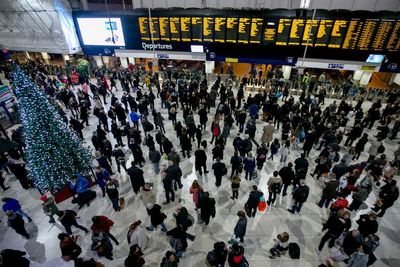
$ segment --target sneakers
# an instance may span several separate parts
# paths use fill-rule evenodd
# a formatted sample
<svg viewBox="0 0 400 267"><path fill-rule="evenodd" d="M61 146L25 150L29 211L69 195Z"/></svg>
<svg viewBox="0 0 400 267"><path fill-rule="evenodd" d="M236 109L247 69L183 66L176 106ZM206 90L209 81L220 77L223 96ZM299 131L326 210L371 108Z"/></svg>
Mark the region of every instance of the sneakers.
<svg viewBox="0 0 400 267"><path fill-rule="evenodd" d="M294 211L290 210L292 209L288 209L286 210L292 214L294 214Z"/></svg>

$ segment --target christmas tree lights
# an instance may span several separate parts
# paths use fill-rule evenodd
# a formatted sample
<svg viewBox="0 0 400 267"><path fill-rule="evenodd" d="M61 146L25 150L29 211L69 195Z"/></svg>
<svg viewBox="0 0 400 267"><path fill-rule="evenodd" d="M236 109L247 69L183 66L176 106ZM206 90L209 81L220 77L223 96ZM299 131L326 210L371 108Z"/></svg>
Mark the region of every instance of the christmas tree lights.
<svg viewBox="0 0 400 267"><path fill-rule="evenodd" d="M12 84L14 93L18 99L18 103L20 115L26 147L25 149L28 173L36 188L43 192L50 191L54 193L63 187L68 179L74 174L78 172L85 173L89 172L92 167L93 158L89 150L83 147L83 143L62 119L53 105L49 102L44 93L29 77L18 65L14 65L12 74L13 84Z"/></svg>

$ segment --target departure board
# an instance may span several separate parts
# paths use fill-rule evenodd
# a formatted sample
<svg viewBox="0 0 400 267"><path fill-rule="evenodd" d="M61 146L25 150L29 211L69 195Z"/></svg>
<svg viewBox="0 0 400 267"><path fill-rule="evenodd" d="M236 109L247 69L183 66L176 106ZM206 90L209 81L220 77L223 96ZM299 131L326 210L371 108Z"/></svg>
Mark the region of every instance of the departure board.
<svg viewBox="0 0 400 267"><path fill-rule="evenodd" d="M251 18L241 18L239 19L238 34L238 43L248 44L249 43L249 39L251 23Z"/></svg>
<svg viewBox="0 0 400 267"><path fill-rule="evenodd" d="M303 36L301 44L304 45L313 46L314 44L315 38L317 33L319 21L314 19L315 20L310 20L307 20L304 28Z"/></svg>
<svg viewBox="0 0 400 267"><path fill-rule="evenodd" d="M214 18L212 17L204 17L203 20L203 41L208 42L213 42L214 28Z"/></svg>
<svg viewBox="0 0 400 267"><path fill-rule="evenodd" d="M305 20L303 19L293 19L292 22L289 38L289 45L300 45L303 34L303 33L305 26Z"/></svg>
<svg viewBox="0 0 400 267"><path fill-rule="evenodd" d="M178 17L170 17L170 35L171 41L180 41L180 18Z"/></svg>
<svg viewBox="0 0 400 267"><path fill-rule="evenodd" d="M160 40L165 41L170 41L170 27L169 18L167 17L159 17L159 24L160 36Z"/></svg>
<svg viewBox="0 0 400 267"><path fill-rule="evenodd" d="M226 18L224 17L217 17L215 18L214 27L214 41L217 42L224 43L225 41L226 23Z"/></svg>
<svg viewBox="0 0 400 267"><path fill-rule="evenodd" d="M277 29L278 21L276 20L266 20L264 23L263 42L264 45L270 45L275 44Z"/></svg>
<svg viewBox="0 0 400 267"><path fill-rule="evenodd" d="M181 36L181 40L184 42L190 42L191 40L191 17L181 17L180 20Z"/></svg>
<svg viewBox="0 0 400 267"><path fill-rule="evenodd" d="M399 51L400 49L400 20L397 20L394 25L393 28L392 34L390 36L387 43L386 48L389 51Z"/></svg>
<svg viewBox="0 0 400 267"><path fill-rule="evenodd" d="M263 19L261 18L252 18L251 26L250 31L250 38L249 42L253 44L261 44L262 33L263 25Z"/></svg>
<svg viewBox="0 0 400 267"><path fill-rule="evenodd" d="M159 22L158 18L154 17L152 17L149 26L152 39L157 41L160 40Z"/></svg>
<svg viewBox="0 0 400 267"><path fill-rule="evenodd" d="M232 18L232 17L226 19L226 42L231 43L235 43L237 42L238 26L238 18Z"/></svg>
<svg viewBox="0 0 400 267"><path fill-rule="evenodd" d="M364 22L359 19L352 19L349 23L346 35L342 45L343 50L344 49L356 49L357 42L361 33L363 26Z"/></svg>
<svg viewBox="0 0 400 267"><path fill-rule="evenodd" d="M201 17L193 17L191 18L192 30L192 41L198 42L202 42L203 21L203 18Z"/></svg>
<svg viewBox="0 0 400 267"><path fill-rule="evenodd" d="M364 26L361 32L357 47L360 50L369 50L372 43L372 41L375 37L375 31L377 28L379 21L379 20L372 19L368 19L364 21Z"/></svg>
<svg viewBox="0 0 400 267"><path fill-rule="evenodd" d="M326 47L328 44L329 39L332 29L334 20L321 19L320 21L318 30L315 43L315 47Z"/></svg>
<svg viewBox="0 0 400 267"><path fill-rule="evenodd" d="M140 17L138 18L139 24L139 31L141 35L141 39L147 41L152 40L150 39L150 35L148 19L147 17Z"/></svg>
<svg viewBox="0 0 400 267"><path fill-rule="evenodd" d="M279 19L279 21L276 39L276 45L287 45L288 43L289 35L292 22L292 19Z"/></svg>
<svg viewBox="0 0 400 267"><path fill-rule="evenodd" d="M347 20L335 20L331 34L330 40L328 46L330 48L341 48L342 43L346 34L348 22Z"/></svg>
<svg viewBox="0 0 400 267"><path fill-rule="evenodd" d="M395 20L381 20L377 29L377 31L373 40L371 49L377 51L383 51L386 45L389 36L393 29L394 23L395 25Z"/></svg>

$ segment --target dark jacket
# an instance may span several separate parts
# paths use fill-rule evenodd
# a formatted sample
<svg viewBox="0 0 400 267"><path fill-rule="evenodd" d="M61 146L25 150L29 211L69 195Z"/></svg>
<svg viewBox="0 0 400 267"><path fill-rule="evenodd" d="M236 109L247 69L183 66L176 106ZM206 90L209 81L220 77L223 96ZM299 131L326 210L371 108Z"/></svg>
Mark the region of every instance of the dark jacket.
<svg viewBox="0 0 400 267"><path fill-rule="evenodd" d="M60 219L58 219L65 228L66 224L67 226L71 226L76 223L76 219L77 213L75 211L71 210L66 210L62 213L64 214L58 218Z"/></svg>
<svg viewBox="0 0 400 267"><path fill-rule="evenodd" d="M294 190L293 195L293 199L297 201L302 203L306 202L307 199L309 194L309 187L307 185L303 185L303 186L300 185Z"/></svg>
<svg viewBox="0 0 400 267"><path fill-rule="evenodd" d="M340 219L336 213L331 213L333 214L329 217L327 223L326 221L326 226L328 229L329 234L335 237L339 237L343 232L344 230L348 230L351 226L351 221L349 220L347 220L344 222L341 220Z"/></svg>
<svg viewBox="0 0 400 267"><path fill-rule="evenodd" d="M145 182L143 175L144 174L143 170L134 165L135 166L130 167L127 172L130 178L132 186L136 192L137 191L138 191L140 187L144 186Z"/></svg>
<svg viewBox="0 0 400 267"><path fill-rule="evenodd" d="M370 220L368 214L362 214L359 219L356 221L359 226L358 225L358 229L363 237L366 237L371 234L375 234L378 230L378 222L375 220Z"/></svg>
<svg viewBox="0 0 400 267"><path fill-rule="evenodd" d="M247 223L247 218L245 217L243 217L239 219L234 229L234 233L236 237L244 237L246 233Z"/></svg>
<svg viewBox="0 0 400 267"><path fill-rule="evenodd" d="M345 234L345 237L342 245L344 253L349 256L353 254L360 246L363 242L363 238L362 235L359 235L355 237L353 236L351 231L350 231Z"/></svg>
<svg viewBox="0 0 400 267"><path fill-rule="evenodd" d="M195 151L195 165L197 166L201 166L205 165L207 160L207 156L204 150L200 149L199 149Z"/></svg>
<svg viewBox="0 0 400 267"><path fill-rule="evenodd" d="M335 179L331 179L325 182L325 188L323 189L323 193L327 198L331 199L335 197L336 195L336 191L339 185L339 182Z"/></svg>
<svg viewBox="0 0 400 267"><path fill-rule="evenodd" d="M242 159L241 157L237 155L238 156L233 155L235 156L232 156L230 161L232 168L238 168L238 166L242 163Z"/></svg>
<svg viewBox="0 0 400 267"><path fill-rule="evenodd" d="M299 169L303 169L308 170L309 164L307 160L308 159L298 158L297 158L294 163L295 163L295 167L296 173Z"/></svg>
<svg viewBox="0 0 400 267"><path fill-rule="evenodd" d="M279 175L282 179L283 184L291 184L294 179L295 179L295 174L291 167L285 166L287 167L283 167L279 172Z"/></svg>
<svg viewBox="0 0 400 267"><path fill-rule="evenodd" d="M263 193L260 191L252 191L251 193L250 191L249 197L246 203L250 206L248 207L253 207L253 208L258 206L258 203L261 196L263 196Z"/></svg>
<svg viewBox="0 0 400 267"><path fill-rule="evenodd" d="M149 153L149 158L152 163L159 163L159 162L161 158L160 152L156 150L150 150Z"/></svg>
<svg viewBox="0 0 400 267"><path fill-rule="evenodd" d="M341 177L348 172L348 165L344 163L339 163L337 164L333 167L332 172L336 175L336 179L339 180L340 176Z"/></svg>
<svg viewBox="0 0 400 267"><path fill-rule="evenodd" d="M159 204L154 204L152 209L148 210L147 208L147 211L150 216L151 223L153 226L157 226L161 224L167 216L163 213L161 211L161 206L157 205Z"/></svg>
<svg viewBox="0 0 400 267"><path fill-rule="evenodd" d="M178 164L174 164L174 165L168 167L166 171L167 172L167 176L169 176L173 179L176 180L180 178L181 178L182 174L182 172Z"/></svg>
<svg viewBox="0 0 400 267"><path fill-rule="evenodd" d="M224 176L227 172L227 170L225 164L222 162L217 162L212 165L212 169L214 170L214 174L216 177L220 177Z"/></svg>

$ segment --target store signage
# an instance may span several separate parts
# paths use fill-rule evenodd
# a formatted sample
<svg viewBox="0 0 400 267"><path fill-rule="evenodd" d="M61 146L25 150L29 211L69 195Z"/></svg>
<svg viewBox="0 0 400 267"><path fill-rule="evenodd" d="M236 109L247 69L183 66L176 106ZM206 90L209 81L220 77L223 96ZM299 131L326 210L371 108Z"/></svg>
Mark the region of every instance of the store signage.
<svg viewBox="0 0 400 267"><path fill-rule="evenodd" d="M169 59L169 55L167 54L157 54L157 58L160 59Z"/></svg>
<svg viewBox="0 0 400 267"><path fill-rule="evenodd" d="M230 62L237 63L238 62L238 58L226 58L225 60L226 62Z"/></svg>
<svg viewBox="0 0 400 267"><path fill-rule="evenodd" d="M158 43L150 44L143 42L142 43L142 48L145 50L173 50L173 46L170 44L162 44Z"/></svg>
<svg viewBox="0 0 400 267"><path fill-rule="evenodd" d="M366 71L373 71L377 68L374 66L361 66L361 70Z"/></svg>
<svg viewBox="0 0 400 267"><path fill-rule="evenodd" d="M341 64L331 63L329 64L328 65L328 69L342 69L344 68L344 64Z"/></svg>

